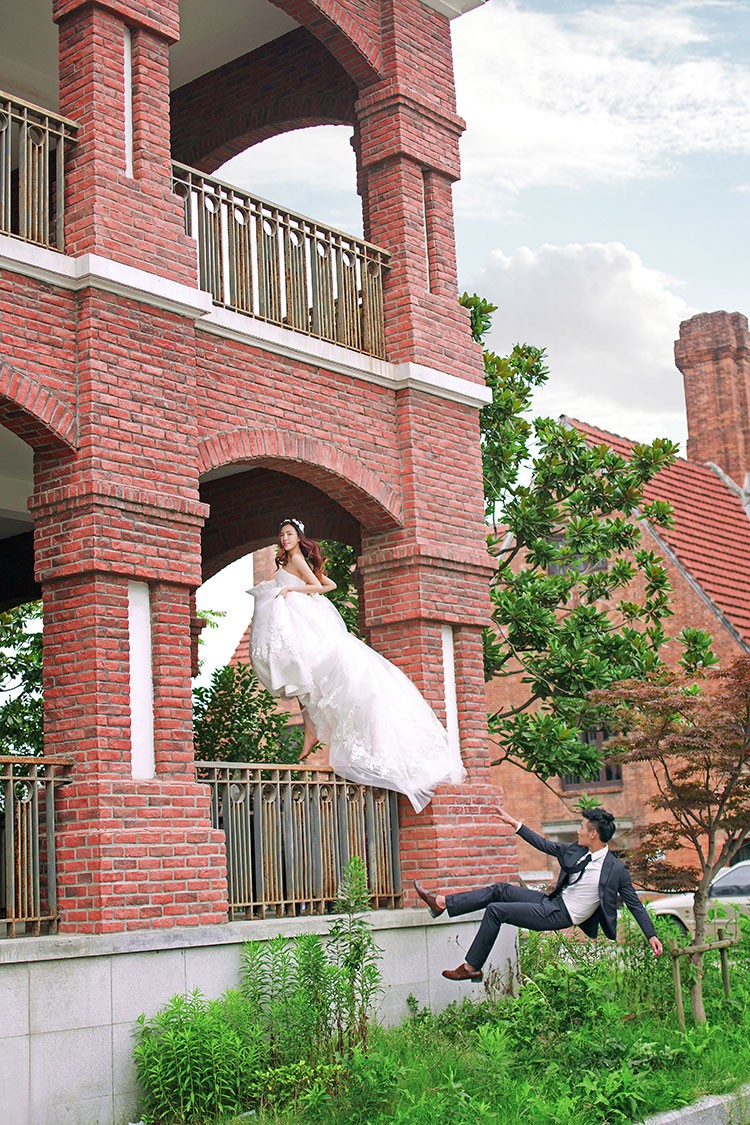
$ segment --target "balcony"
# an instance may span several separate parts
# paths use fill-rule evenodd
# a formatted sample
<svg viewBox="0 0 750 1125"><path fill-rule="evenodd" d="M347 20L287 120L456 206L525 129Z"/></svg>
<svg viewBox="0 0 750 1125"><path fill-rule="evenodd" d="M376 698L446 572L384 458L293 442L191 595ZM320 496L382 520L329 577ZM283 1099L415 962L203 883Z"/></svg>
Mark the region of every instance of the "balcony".
<svg viewBox="0 0 750 1125"><path fill-rule="evenodd" d="M371 244L322 225L181 164L173 164L173 190L183 202L186 233L196 239L200 288L210 291L216 305L379 358L385 358L385 336L383 314L383 273L388 267L389 253Z"/></svg>
<svg viewBox="0 0 750 1125"><path fill-rule="evenodd" d="M225 832L230 920L322 914L332 911L337 897L342 866L355 854L364 859L374 909L401 907L402 893L399 856L397 795L391 791L353 784L324 769L298 766L197 762L197 778L210 786L212 826Z"/></svg>
<svg viewBox="0 0 750 1125"><path fill-rule="evenodd" d="M215 305L384 360L386 354L383 308L383 275L389 264L388 252L181 164L174 164L172 186L183 206L186 233L196 240L198 284L212 295ZM0 233L59 252L65 252L65 172L67 150L78 140L76 123L0 91Z"/></svg>
<svg viewBox="0 0 750 1125"><path fill-rule="evenodd" d="M74 122L0 91L0 233L64 253L65 148L76 142L77 126Z"/></svg>
<svg viewBox="0 0 750 1125"><path fill-rule="evenodd" d="M71 760L60 758L30 758L3 756L0 760L0 936L11 937L57 932L58 925L55 836L55 799L57 787L70 780Z"/></svg>

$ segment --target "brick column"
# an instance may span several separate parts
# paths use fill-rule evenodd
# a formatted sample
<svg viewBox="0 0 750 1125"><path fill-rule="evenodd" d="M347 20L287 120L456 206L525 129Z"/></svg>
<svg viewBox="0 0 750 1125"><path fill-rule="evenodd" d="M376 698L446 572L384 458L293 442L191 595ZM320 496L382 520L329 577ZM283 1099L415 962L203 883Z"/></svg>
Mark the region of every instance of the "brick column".
<svg viewBox="0 0 750 1125"><path fill-rule="evenodd" d="M45 610L45 749L48 754L70 753L75 760L72 784L60 792L59 878L62 930L95 931L224 921L226 888L222 833L211 829L207 789L195 783L192 741L191 662L193 592L201 581L201 529L209 509L198 499L195 334L191 320L91 288L78 296L76 382L79 429L76 453L49 463L42 453L35 460L35 575L42 585Z"/></svg>
<svg viewBox="0 0 750 1125"><path fill-rule="evenodd" d="M182 205L171 190L169 91L169 44L178 38L178 6L175 0L158 5L158 18L153 18L154 6L123 0L109 0L102 6L90 0L55 0L52 13L59 26L60 82L60 111L80 124L79 139L69 161L66 189L66 247L69 254L93 253L197 286L194 242L185 236Z"/></svg>
<svg viewBox="0 0 750 1125"><path fill-rule="evenodd" d="M460 118L405 93L397 83L388 80L362 97L356 104L357 121L354 142L358 168L358 187L363 200L365 237L391 252L391 267L385 277L384 296L387 356L393 362L410 361L439 368L475 381L483 379L478 348L467 333L467 312L458 306L451 184L459 177L458 140L464 126Z"/></svg>
<svg viewBox="0 0 750 1125"><path fill-rule="evenodd" d="M406 888L417 873L433 884L454 889L481 883L517 868L514 844L488 809L500 796L490 781L481 631L489 619L488 587L492 569L485 543L477 408L407 389L397 395L398 438L405 525L399 533L363 542L364 619L371 643L406 671L445 721L444 645L451 640L461 752L468 772L467 783L454 791L441 791L419 817L404 802L401 815L402 864ZM444 17L420 7L387 2L382 15L384 79L364 90L356 104L355 148L366 237L392 254L384 295L387 356L393 363L421 365L483 385L481 349L471 341L467 311L459 308L451 186L460 174L458 142L465 125L455 112L449 25Z"/></svg>
<svg viewBox="0 0 750 1125"><path fill-rule="evenodd" d="M45 753L71 755L75 760L72 784L58 791L57 870L62 932L104 932L138 928L222 922L226 920L226 883L222 833L211 829L208 791L195 781L191 725L190 624L195 562L189 572L176 558L184 552L199 561L199 533L204 514L203 505L165 504L159 497L122 489L68 487L37 495L34 499L37 574L43 585L45 650L44 663ZM133 586L146 598L145 645L129 619ZM138 698L133 683L143 676L151 680L152 701ZM138 747L151 736L153 768ZM169 580L176 571L191 584ZM161 561L154 563L157 542Z"/></svg>
<svg viewBox="0 0 750 1125"><path fill-rule="evenodd" d="M748 488L750 469L750 336L747 319L743 314L720 312L700 314L680 324L680 335L675 344L676 363L684 378L688 428L687 456L690 460L715 463L742 488Z"/></svg>

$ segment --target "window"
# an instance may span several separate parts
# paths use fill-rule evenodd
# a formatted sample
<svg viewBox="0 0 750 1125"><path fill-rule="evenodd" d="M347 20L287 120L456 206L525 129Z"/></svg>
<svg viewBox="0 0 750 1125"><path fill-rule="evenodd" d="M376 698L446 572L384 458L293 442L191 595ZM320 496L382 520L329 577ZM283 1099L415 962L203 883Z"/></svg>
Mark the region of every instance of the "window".
<svg viewBox="0 0 750 1125"><path fill-rule="evenodd" d="M601 559L592 563L588 563L579 555L573 555L567 562L556 561L550 562L547 566L547 572L551 575L563 574L572 570L584 575L607 570L608 566L607 560ZM551 537L549 541L555 549L560 549L566 546L566 537L564 532L559 532Z"/></svg>
<svg viewBox="0 0 750 1125"><path fill-rule="evenodd" d="M710 893L712 897L737 897L750 895L750 865L743 864L732 868L717 878L712 885Z"/></svg>
<svg viewBox="0 0 750 1125"><path fill-rule="evenodd" d="M592 789L599 788L622 788L622 770L620 765L605 760L597 776L587 779L579 775L569 774L561 776L562 790ZM601 753L608 736L606 731L600 730L591 730L580 733L581 741L588 745L596 746Z"/></svg>

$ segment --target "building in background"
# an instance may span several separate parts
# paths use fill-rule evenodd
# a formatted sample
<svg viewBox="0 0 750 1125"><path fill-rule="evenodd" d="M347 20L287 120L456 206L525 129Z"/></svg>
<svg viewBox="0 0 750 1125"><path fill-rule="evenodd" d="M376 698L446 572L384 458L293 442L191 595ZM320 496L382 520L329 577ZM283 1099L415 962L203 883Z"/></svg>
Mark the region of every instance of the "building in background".
<svg viewBox="0 0 750 1125"><path fill-rule="evenodd" d="M682 324L675 350L677 364L684 378L688 426L687 460L680 458L663 470L645 487L646 500L667 500L673 508L674 527L656 530L643 520L645 546L661 555L670 578L673 615L665 624L670 637L675 638L686 625L707 630L713 636L715 652L724 666L734 657L750 652L750 357L750 337L745 316L718 312L698 315ZM655 792L648 766L635 764L620 766L606 761L597 780L563 776L544 784L537 777L507 763L494 769L509 809L519 812L546 835L562 841L574 840L580 818L573 804L583 792L597 796L616 816L619 830L614 845L625 846L630 827L647 822L651 814L647 801ZM524 881L546 883L554 873L537 851L518 841L520 870ZM626 457L634 442L570 418L571 423L594 444L604 444ZM495 710L508 703L502 679L488 684L488 709ZM681 649L674 638L666 646L664 659L676 668ZM583 733L603 745L603 731Z"/></svg>

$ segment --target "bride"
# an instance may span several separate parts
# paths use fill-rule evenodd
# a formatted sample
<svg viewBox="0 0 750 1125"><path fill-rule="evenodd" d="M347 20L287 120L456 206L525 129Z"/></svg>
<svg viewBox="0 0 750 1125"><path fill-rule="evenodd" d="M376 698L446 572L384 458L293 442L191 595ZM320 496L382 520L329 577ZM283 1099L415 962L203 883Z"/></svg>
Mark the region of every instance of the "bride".
<svg viewBox="0 0 750 1125"><path fill-rule="evenodd" d="M303 522L289 517L280 524L275 577L250 589L255 601L250 647L251 662L261 683L276 696L299 698L305 730L302 759L306 758L320 739L328 745L331 768L339 775L357 783L388 788L405 794L417 813L427 805L439 783L458 784L466 777L458 750L450 747L447 733L416 687L401 671L349 632L334 605L321 595L337 587L325 574L320 546L306 535Z"/></svg>

